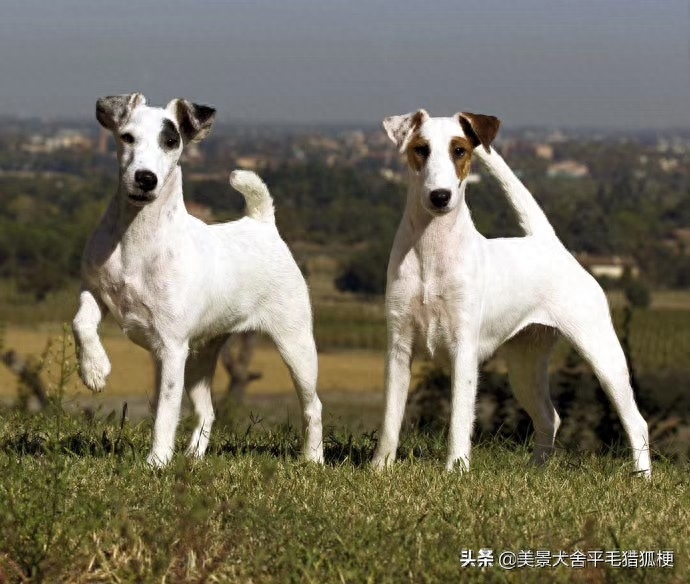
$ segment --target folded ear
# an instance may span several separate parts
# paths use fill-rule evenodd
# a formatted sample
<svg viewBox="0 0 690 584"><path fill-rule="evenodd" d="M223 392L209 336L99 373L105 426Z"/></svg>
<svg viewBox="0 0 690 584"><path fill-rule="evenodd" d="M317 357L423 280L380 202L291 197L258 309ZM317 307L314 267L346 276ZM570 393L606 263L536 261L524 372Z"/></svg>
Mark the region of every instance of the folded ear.
<svg viewBox="0 0 690 584"><path fill-rule="evenodd" d="M97 100L96 109L96 117L99 123L104 127L112 131L117 129L125 124L136 107L146 104L146 98L140 93L132 93L130 94L111 96L106 96Z"/></svg>
<svg viewBox="0 0 690 584"><path fill-rule="evenodd" d="M404 151L412 135L429 117L428 113L423 109L421 109L416 112L412 112L407 114L387 117L383 121L383 127L389 137L396 145L401 153Z"/></svg>
<svg viewBox="0 0 690 584"><path fill-rule="evenodd" d="M500 120L494 116L464 112L456 114L460 124L466 136L475 147L481 144L485 149L488 154L490 151L490 145L494 140L498 132L500 124Z"/></svg>
<svg viewBox="0 0 690 584"><path fill-rule="evenodd" d="M173 100L165 107L176 119L184 142L199 142L208 136L215 120L216 110L211 107L190 102L182 98Z"/></svg>

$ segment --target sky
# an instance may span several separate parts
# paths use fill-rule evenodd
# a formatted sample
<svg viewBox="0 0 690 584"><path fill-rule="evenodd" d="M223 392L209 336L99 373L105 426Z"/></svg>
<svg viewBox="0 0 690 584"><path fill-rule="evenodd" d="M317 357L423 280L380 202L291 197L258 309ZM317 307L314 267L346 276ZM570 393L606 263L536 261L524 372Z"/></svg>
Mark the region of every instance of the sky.
<svg viewBox="0 0 690 584"><path fill-rule="evenodd" d="M0 116L89 118L98 96L141 91L151 104L163 105L176 96L216 106L220 121L254 123L378 123L383 117L424 108L434 115L450 115L458 111L493 114L512 127L531 125L572 127L649 128L690 127L690 0L455 0L349 0L189 0L120 2L84 0L0 0Z"/></svg>

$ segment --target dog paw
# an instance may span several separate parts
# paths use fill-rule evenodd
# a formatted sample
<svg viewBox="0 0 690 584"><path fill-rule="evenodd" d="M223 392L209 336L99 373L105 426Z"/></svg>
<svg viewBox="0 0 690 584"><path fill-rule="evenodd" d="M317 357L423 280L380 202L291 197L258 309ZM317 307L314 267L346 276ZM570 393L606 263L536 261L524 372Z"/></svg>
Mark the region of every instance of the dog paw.
<svg viewBox="0 0 690 584"><path fill-rule="evenodd" d="M152 450L147 457L146 461L149 467L156 469L160 469L166 466L172 457L172 450L168 451L164 451L158 452Z"/></svg>
<svg viewBox="0 0 690 584"><path fill-rule="evenodd" d="M371 467L375 470L380 471L385 469L390 468L395 460L395 454L385 454L376 452L371 462Z"/></svg>
<svg viewBox="0 0 690 584"><path fill-rule="evenodd" d="M186 457L200 460L204 458L205 453L198 449L196 445L189 445L185 450L185 455Z"/></svg>
<svg viewBox="0 0 690 584"><path fill-rule="evenodd" d="M95 392L101 392L105 387L106 379L111 370L111 365L105 351L102 346L89 350L83 350L79 362L79 374L81 379L88 388Z"/></svg>
<svg viewBox="0 0 690 584"><path fill-rule="evenodd" d="M304 459L309 462L313 462L319 464L324 464L324 460L323 447L319 446L314 448L308 447L304 449L303 456Z"/></svg>
<svg viewBox="0 0 690 584"><path fill-rule="evenodd" d="M448 459L445 466L446 471L451 472L455 472L459 474L466 474L469 470L469 459L465 457L461 457L457 458L453 457Z"/></svg>

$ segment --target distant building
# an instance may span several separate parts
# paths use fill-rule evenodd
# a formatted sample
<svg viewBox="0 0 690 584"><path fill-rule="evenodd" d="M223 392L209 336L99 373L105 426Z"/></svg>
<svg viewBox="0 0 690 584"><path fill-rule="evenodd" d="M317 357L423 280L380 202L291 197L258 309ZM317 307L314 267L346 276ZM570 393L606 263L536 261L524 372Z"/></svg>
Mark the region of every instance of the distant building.
<svg viewBox="0 0 690 584"><path fill-rule="evenodd" d="M85 150L89 150L93 148L93 140L77 130L67 129L61 129L54 136L32 135L27 142L22 145L22 150L31 153L49 153L64 149Z"/></svg>
<svg viewBox="0 0 690 584"><path fill-rule="evenodd" d="M354 130L343 133L343 139L344 143L348 146L360 146L365 145L366 141L366 137L365 133L361 130Z"/></svg>
<svg viewBox="0 0 690 584"><path fill-rule="evenodd" d="M557 162L550 164L547 170L547 176L552 177L581 178L589 176L589 168L585 165L574 160L565 160L563 161Z"/></svg>
<svg viewBox="0 0 690 584"><path fill-rule="evenodd" d="M481 182L481 175L480 175L476 173L470 173L467 177L467 183L470 184L475 184Z"/></svg>
<svg viewBox="0 0 690 584"><path fill-rule="evenodd" d="M606 255L594 255L586 253L574 254L579 263L595 277L605 277L617 280L623 277L626 270L636 279L639 275L639 268L633 258L628 256Z"/></svg>
<svg viewBox="0 0 690 584"><path fill-rule="evenodd" d="M250 170L256 170L261 168L267 166L269 162L266 157L259 155L244 155L246 156L241 156L236 159L236 165L240 168Z"/></svg>
<svg viewBox="0 0 690 584"><path fill-rule="evenodd" d="M386 180L396 183L402 183L404 176L399 172L397 172L390 168L385 167L380 170L380 175Z"/></svg>
<svg viewBox="0 0 690 584"><path fill-rule="evenodd" d="M552 160L554 156L554 148L549 144L542 143L535 145L535 155L540 158L548 160Z"/></svg>
<svg viewBox="0 0 690 584"><path fill-rule="evenodd" d="M678 170L679 166L679 160L676 158L663 157L659 159L659 165L661 170L666 173L670 173Z"/></svg>
<svg viewBox="0 0 690 584"><path fill-rule="evenodd" d="M568 137L563 131L559 130L554 130L546 136L545 140L549 143L563 143L568 141Z"/></svg>

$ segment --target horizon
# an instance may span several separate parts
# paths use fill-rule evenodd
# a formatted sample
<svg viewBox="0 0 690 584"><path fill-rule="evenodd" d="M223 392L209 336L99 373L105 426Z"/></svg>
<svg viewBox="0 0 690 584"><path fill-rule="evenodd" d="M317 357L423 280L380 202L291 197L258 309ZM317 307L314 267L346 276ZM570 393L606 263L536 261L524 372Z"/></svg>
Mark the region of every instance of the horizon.
<svg viewBox="0 0 690 584"><path fill-rule="evenodd" d="M514 126L501 119L499 138L501 133L542 132L565 132L573 134L585 134L624 135L629 134L636 135L648 133L660 133L664 134L673 133L683 134L690 133L690 122L684 126L638 126L640 127L554 124L548 125L524 124ZM382 130L381 121L333 121L323 120L298 122L262 120L218 119L214 125L214 131L231 129L235 127L239 129L252 128L265 128L274 127L279 130L325 129L330 130L367 131ZM64 130L73 127L92 126L93 131L100 131L101 128L95 118L71 116L19 116L0 114L0 130L2 125L15 123L22 124L31 124L60 125Z"/></svg>

